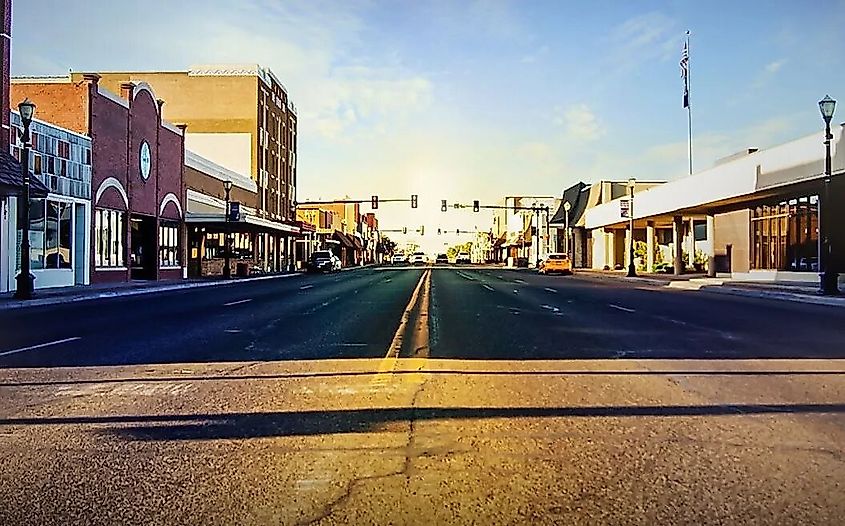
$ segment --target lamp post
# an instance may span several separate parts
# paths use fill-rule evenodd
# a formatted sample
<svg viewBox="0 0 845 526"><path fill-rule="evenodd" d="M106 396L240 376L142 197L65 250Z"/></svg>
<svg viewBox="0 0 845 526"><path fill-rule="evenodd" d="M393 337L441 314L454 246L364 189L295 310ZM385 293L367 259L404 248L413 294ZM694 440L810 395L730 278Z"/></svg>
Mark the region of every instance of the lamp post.
<svg viewBox="0 0 845 526"><path fill-rule="evenodd" d="M629 196L629 205L628 209L629 221L629 236L630 240L629 255L629 263L627 277L637 277L634 259L635 252L634 229L634 208L633 204L634 198L634 192L636 181L633 177L628 180Z"/></svg>
<svg viewBox="0 0 845 526"><path fill-rule="evenodd" d="M831 227L830 189L832 172L831 159L831 140L833 136L830 130L830 124L834 114L836 101L826 95L819 103L820 112L825 123L825 163L822 198L819 203L820 209L819 213L820 225L819 231L820 237L819 249L820 293L826 295L835 295L839 293L838 284L838 274L833 268L831 244L829 232Z"/></svg>
<svg viewBox="0 0 845 526"><path fill-rule="evenodd" d="M31 273L30 256L29 228L31 175L29 170L30 126L36 107L37 106L26 98L18 107L23 126L22 147L21 159L23 188L22 203L22 213L18 216L22 218L21 271L16 277L16 291L14 297L18 299L31 300L34 286Z"/></svg>
<svg viewBox="0 0 845 526"><path fill-rule="evenodd" d="M563 206L565 211L565 252L572 262L572 256L570 252L570 245L569 222L569 213L571 209L571 205L570 202L566 201Z"/></svg>
<svg viewBox="0 0 845 526"><path fill-rule="evenodd" d="M231 180L224 181L225 201L225 225L224 258L223 279L231 279L230 258L230 230L229 226L230 216L230 193L232 186Z"/></svg>

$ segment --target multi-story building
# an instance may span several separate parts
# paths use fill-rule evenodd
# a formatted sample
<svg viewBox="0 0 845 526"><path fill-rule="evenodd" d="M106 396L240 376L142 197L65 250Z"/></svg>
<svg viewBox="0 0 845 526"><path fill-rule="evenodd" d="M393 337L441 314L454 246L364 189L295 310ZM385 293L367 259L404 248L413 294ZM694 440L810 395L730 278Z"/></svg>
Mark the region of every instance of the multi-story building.
<svg viewBox="0 0 845 526"><path fill-rule="evenodd" d="M119 93L112 93L99 84L100 75L87 72L76 82L70 76L13 79L11 92L14 101L28 98L36 104L39 118L91 138L90 146L92 219L89 259L92 263L90 278L92 283L135 280L182 279L186 274L184 251L184 217L185 189L183 183L184 146L183 129L162 119L161 109L164 103L146 83L122 83ZM60 150L57 145L54 162L69 170L74 159L87 159L89 149L84 143L74 145L68 141ZM72 187L82 184L72 178L59 177L54 180Z"/></svg>
<svg viewBox="0 0 845 526"><path fill-rule="evenodd" d="M492 234L494 241L492 249L493 259L511 266L532 266L549 253L549 235L548 220L559 204L559 200L552 196L506 196L498 203L500 207L494 211ZM540 213L540 209L547 210Z"/></svg>
<svg viewBox="0 0 845 526"><path fill-rule="evenodd" d="M45 198L31 198L29 215L30 267L35 279L35 288L81 285L89 283L90 260L87 256L90 248L91 194L91 139L87 136L33 118L30 128L30 141L29 166L35 180L41 181L50 191ZM18 236L8 236L6 250L2 251L6 259L1 268L16 270L2 273L2 290L15 289L14 277L20 269L20 234L22 230L17 228ZM21 159L23 126L18 112L11 112L11 153L17 159ZM17 212L7 218L9 230L14 226L11 219L17 217Z"/></svg>
<svg viewBox="0 0 845 526"><path fill-rule="evenodd" d="M269 222L264 230L256 236L255 257L260 267L275 271L289 268L293 263L293 246L297 234L295 226L297 131L296 109L285 87L270 70L255 64L241 65L211 65L195 66L183 71L102 72L100 83L107 89L116 90L124 82L145 82L168 103L163 107L163 118L186 125L185 143L186 148L235 173L246 174L256 183L257 189L251 201L243 204L254 209L257 215ZM79 74L73 74L74 81L78 81Z"/></svg>

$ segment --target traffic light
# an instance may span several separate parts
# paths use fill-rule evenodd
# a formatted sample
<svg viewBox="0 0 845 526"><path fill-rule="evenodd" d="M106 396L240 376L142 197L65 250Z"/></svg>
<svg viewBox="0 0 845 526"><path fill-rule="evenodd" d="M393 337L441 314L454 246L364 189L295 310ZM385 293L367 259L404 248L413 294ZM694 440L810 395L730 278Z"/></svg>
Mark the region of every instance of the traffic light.
<svg viewBox="0 0 845 526"><path fill-rule="evenodd" d="M379 199L377 195L373 195L371 199L371 206L373 210L374 210L378 209Z"/></svg>
<svg viewBox="0 0 845 526"><path fill-rule="evenodd" d="M479 212L480 210L480 205L479 200L474 200L473 203L473 211L475 212Z"/></svg>
<svg viewBox="0 0 845 526"><path fill-rule="evenodd" d="M437 232L439 236L440 235L441 235L442 232L440 228L439 227Z"/></svg>
<svg viewBox="0 0 845 526"><path fill-rule="evenodd" d="M403 227L402 232L403 234L407 234L407 227Z"/></svg>
<svg viewBox="0 0 845 526"><path fill-rule="evenodd" d="M416 209L418 206L418 195L416 194L412 194L411 197L411 208Z"/></svg>
<svg viewBox="0 0 845 526"><path fill-rule="evenodd" d="M460 235L458 234L460 234L460 230L458 229L456 229L456 234Z"/></svg>
<svg viewBox="0 0 845 526"><path fill-rule="evenodd" d="M424 236L424 225L421 225L420 230L420 235L423 236Z"/></svg>
<svg viewBox="0 0 845 526"><path fill-rule="evenodd" d="M441 200L441 210L442 212L446 212L448 207L447 206L447 202L444 198L444 200Z"/></svg>

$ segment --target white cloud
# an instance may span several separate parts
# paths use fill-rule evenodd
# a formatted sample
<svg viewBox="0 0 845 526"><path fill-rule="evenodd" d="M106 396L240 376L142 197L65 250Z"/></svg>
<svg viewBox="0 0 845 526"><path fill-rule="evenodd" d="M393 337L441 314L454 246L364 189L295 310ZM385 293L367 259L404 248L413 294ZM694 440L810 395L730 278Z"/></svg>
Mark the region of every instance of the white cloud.
<svg viewBox="0 0 845 526"><path fill-rule="evenodd" d="M780 59L770 63L765 66L765 72L772 74L776 73L784 66L787 61L786 59Z"/></svg>
<svg viewBox="0 0 845 526"><path fill-rule="evenodd" d="M667 60L677 53L679 57L681 40L677 28L677 21L660 12L655 11L635 16L624 21L611 31L608 44L610 48L608 56L617 70L630 71L636 69L639 65L652 60Z"/></svg>
<svg viewBox="0 0 845 526"><path fill-rule="evenodd" d="M594 112L585 104L577 104L568 108L564 111L560 108L555 109L557 114L554 119L555 124L564 126L567 138L582 141L593 141L598 139L604 134L604 130Z"/></svg>

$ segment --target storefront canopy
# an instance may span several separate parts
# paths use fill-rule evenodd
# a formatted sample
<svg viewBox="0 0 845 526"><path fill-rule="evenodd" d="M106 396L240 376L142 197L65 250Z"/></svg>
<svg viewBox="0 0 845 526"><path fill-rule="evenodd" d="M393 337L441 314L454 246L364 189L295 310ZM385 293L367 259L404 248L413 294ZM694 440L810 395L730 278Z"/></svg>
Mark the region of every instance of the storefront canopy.
<svg viewBox="0 0 845 526"><path fill-rule="evenodd" d="M334 231L334 239L340 242L343 247L350 249L354 249L355 245L349 236L339 231Z"/></svg>
<svg viewBox="0 0 845 526"><path fill-rule="evenodd" d="M13 195L15 196L22 195L23 189L22 166L10 153L0 150L0 196ZM30 193L30 198L43 198L47 197L49 190L38 178L31 176Z"/></svg>

